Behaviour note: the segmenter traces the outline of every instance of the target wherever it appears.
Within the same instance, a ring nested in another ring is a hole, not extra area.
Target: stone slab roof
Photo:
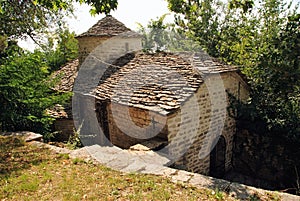
[[[54,90],[62,92],[72,92],[73,90],[74,83],[78,73],[79,62],[78,58],[74,60],[69,62],[53,73],[52,76],[53,79],[58,79],[58,83],[55,87]],[[55,118],[72,118],[72,102],[69,103],[64,105],[58,105],[60,104],[55,105],[53,108],[46,110],[47,114]]]
[[[210,57],[205,59],[201,58],[201,55],[197,54],[195,54],[193,64],[194,62],[194,67],[200,72],[204,74],[222,73],[227,72],[238,71],[238,68],[235,66],[227,65],[217,59]]]
[[[195,93],[204,81],[204,77],[209,74],[229,72],[239,70],[235,67],[226,65],[208,56],[204,53],[176,53],[178,54],[162,52],[154,54],[139,52],[130,53],[116,60],[104,73],[99,82],[98,87],[89,93],[94,96],[100,101],[110,101],[121,104],[146,109],[160,113],[167,114],[177,109]],[[78,60],[74,60],[63,67],[54,74],[61,77],[61,81],[55,90],[64,91],[72,91],[79,64]],[[58,117],[61,115],[67,117],[72,116],[63,112],[59,109],[53,112],[53,116]]]
[[[58,91],[67,92],[71,92],[73,89],[74,83],[77,76],[79,64],[79,60],[77,59],[72,61],[71,61],[66,64],[63,66],[57,71],[53,73],[52,77],[55,78],[59,79],[58,83],[54,89],[54,90]]]
[[[54,118],[69,118],[68,111],[72,112],[71,111],[71,110],[68,109],[59,104],[56,104],[55,106],[50,109],[48,109],[47,108],[46,113],[49,115]]]
[[[107,71],[108,73],[103,76],[98,86],[93,93],[98,100],[110,100],[117,103],[149,110],[165,114],[170,112],[179,108],[183,102],[187,101],[197,90],[203,82],[203,78],[206,74],[227,72],[232,71],[236,71],[235,67],[225,65],[209,57],[205,57],[201,54],[197,55],[188,53],[181,54],[165,53],[158,53],[152,54],[139,52],[132,55],[126,55],[115,62]]]
[[[98,21],[96,24],[91,27],[88,31],[83,33],[76,37],[78,37],[78,38],[82,37],[91,36],[116,36],[122,33],[128,32],[128,36],[133,37],[140,36],[137,33],[132,31],[128,28],[122,23],[113,17],[109,15],[107,15],[107,16]]]

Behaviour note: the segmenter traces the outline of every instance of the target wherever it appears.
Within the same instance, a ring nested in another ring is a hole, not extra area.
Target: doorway
[[[222,136],[221,135],[218,141],[218,142],[212,151],[210,155],[210,176],[217,178],[223,178],[225,174],[225,167],[226,145],[226,141],[224,137]]]

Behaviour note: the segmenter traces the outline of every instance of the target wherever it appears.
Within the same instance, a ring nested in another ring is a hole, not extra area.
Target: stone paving
[[[26,142],[37,141],[42,142],[43,140],[43,136],[41,134],[37,134],[32,132],[25,131],[22,131],[18,132],[4,132],[0,133],[0,135],[5,136],[21,136],[24,140]]]
[[[199,188],[219,189],[226,192],[240,200],[249,200],[250,196],[255,194],[262,195],[268,193],[278,195],[280,196],[282,201],[300,201],[300,197],[294,195],[260,189],[253,187],[227,181],[181,170],[173,169],[165,166],[169,161],[168,159],[148,149],[142,145],[135,145],[128,150],[124,150],[117,147],[103,147],[95,145],[75,150],[66,149],[43,143],[40,135],[30,132],[20,132],[18,133],[12,133],[0,134],[3,135],[11,135],[24,136],[26,141],[33,145],[38,146],[45,147],[57,153],[69,154],[71,158],[80,158],[86,161],[91,161],[97,164],[101,164],[113,169],[118,170],[122,172],[129,173],[135,172],[136,173],[150,174],[163,176],[171,179],[175,183],[181,183]]]
[[[253,187],[231,182],[202,175],[181,170],[173,169],[163,165],[168,163],[169,160],[151,151],[125,150],[115,147],[101,147],[97,145],[86,147],[76,150],[70,150],[53,146],[39,142],[30,142],[33,144],[40,146],[44,146],[49,148],[57,153],[63,153],[70,154],[70,158],[80,158],[88,161],[92,161],[97,164],[101,164],[113,169],[116,170],[127,173],[132,173],[132,172],[144,174],[150,174],[162,176],[169,178],[173,183],[180,183],[198,188],[207,188],[215,190],[216,189],[226,192],[230,195],[240,200],[249,200],[249,196],[258,195],[273,194],[281,197],[281,201],[300,201],[300,197],[294,195],[260,189]]]

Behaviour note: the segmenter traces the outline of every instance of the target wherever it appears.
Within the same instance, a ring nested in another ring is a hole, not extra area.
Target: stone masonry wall
[[[129,148],[129,147],[155,137],[158,137],[163,140],[167,140],[167,130],[165,125],[166,117],[157,113],[149,111],[145,109],[130,107],[114,103],[110,103],[107,108],[108,112],[109,131],[110,135],[109,135],[111,143],[122,148]]]
[[[79,46],[79,60],[80,64],[82,64],[89,54],[94,51],[95,55],[100,55],[101,53],[101,58],[106,58],[105,54],[112,53],[110,52],[115,52],[119,59],[120,54],[124,54],[128,52],[141,49],[141,38],[122,38],[112,37],[113,39],[110,48],[102,48],[96,49],[99,45],[103,44],[103,42],[109,39],[111,39],[111,37],[99,37],[91,36],[89,37],[82,37],[78,38]],[[106,57],[111,57],[111,55]]]
[[[109,138],[113,144],[122,148],[127,148],[138,143],[157,137],[168,141],[169,154],[174,157],[177,166],[190,171],[205,174],[209,174],[210,166],[210,160],[211,142],[220,134],[224,136],[226,143],[225,169],[228,170],[232,167],[232,157],[233,137],[236,132],[236,127],[235,120],[227,115],[227,108],[229,104],[227,94],[224,90],[225,89],[238,98],[244,101],[248,96],[247,87],[240,77],[235,72],[229,73],[227,72],[218,77],[218,75],[211,75],[207,77],[205,83],[201,85],[194,97],[192,97],[176,112],[165,116],[142,108],[130,107],[114,103],[109,103],[107,107]],[[222,121],[224,121],[224,126],[222,129]],[[198,116],[195,111],[199,111]]]
[[[190,100],[186,102],[179,112],[173,115],[168,118],[168,129],[169,133],[168,137],[169,143],[176,144],[169,151],[175,155],[184,155],[175,164],[175,166],[194,172],[205,174],[209,174],[210,162],[210,155],[208,154],[211,150],[209,140],[205,142],[206,137],[210,137],[212,141],[216,136],[222,134],[226,141],[226,160],[225,169],[228,170],[232,167],[231,160],[232,156],[233,136],[235,133],[235,122],[227,113],[227,107],[223,107],[224,103],[228,106],[228,98],[224,96],[224,91],[222,94],[222,86],[210,87],[206,84],[203,84],[198,90],[195,96],[198,106],[198,107]],[[236,73],[225,73],[220,75],[223,81],[224,88],[242,100],[246,99],[248,95],[245,83],[242,81]],[[217,75],[209,75],[210,86],[214,86],[219,84]],[[198,125],[195,121],[195,112],[198,108],[200,116],[199,114]],[[224,127],[222,131],[221,122],[225,118]],[[184,154],[179,152],[185,149]],[[211,101],[211,99],[218,100],[216,101]],[[192,136],[193,132],[197,135]],[[207,136],[210,130],[210,136]],[[203,156],[201,159],[199,154]],[[207,78],[205,83],[208,83]],[[179,132],[179,125],[181,130]]]
[[[277,136],[272,136],[272,137],[256,133],[243,129],[239,129],[235,138],[233,155],[233,165],[234,171],[238,172],[251,177],[252,180],[243,181],[247,185],[251,185],[268,189],[287,189],[287,192],[295,193],[298,177],[297,175],[300,171],[299,152],[299,144],[291,142],[284,138]]]
[[[81,37],[77,38],[79,47],[79,60],[80,64],[82,64],[86,57],[99,45],[104,41],[108,39],[110,37],[98,37],[92,36],[90,37]]]
[[[55,136],[56,139],[60,141],[68,141],[70,136],[73,135],[74,131],[74,124],[73,119],[56,119],[54,123],[54,129],[55,131],[59,131],[59,134]]]

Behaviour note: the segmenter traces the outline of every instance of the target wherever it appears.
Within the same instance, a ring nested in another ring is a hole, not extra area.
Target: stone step
[[[38,141],[42,142],[43,140],[43,136],[40,134],[35,133],[27,131],[22,131],[20,132],[6,132],[0,133],[0,135],[5,136],[18,136],[23,138],[25,142]]]

